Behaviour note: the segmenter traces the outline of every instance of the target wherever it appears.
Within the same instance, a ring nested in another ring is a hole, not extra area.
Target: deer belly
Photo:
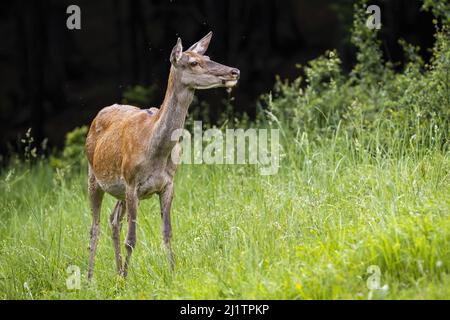
[[[164,176],[160,175],[156,176],[152,176],[139,185],[137,192],[138,192],[138,198],[140,199],[144,199],[149,198],[152,194],[157,193],[158,193],[163,189],[167,182],[167,180]]]
[[[168,180],[164,175],[160,175],[156,176],[152,176],[147,179],[139,184],[137,189],[138,199],[144,199],[148,198],[155,193],[159,192],[163,189],[166,184]],[[105,181],[97,180],[102,190],[109,194],[118,199],[125,199],[126,184],[123,178],[118,181]]]
[[[125,199],[125,191],[126,189],[125,182],[122,178],[118,181],[101,181],[97,180],[97,181],[102,189],[104,191],[109,194],[118,199]]]

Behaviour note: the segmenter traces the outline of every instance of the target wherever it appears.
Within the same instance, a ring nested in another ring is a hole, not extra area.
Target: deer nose
[[[238,79],[239,79],[240,74],[240,70],[235,68],[232,68],[230,72],[232,76]]]

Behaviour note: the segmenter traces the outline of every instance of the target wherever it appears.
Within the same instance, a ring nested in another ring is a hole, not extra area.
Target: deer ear
[[[173,49],[172,50],[170,57],[170,62],[175,65],[180,59],[182,55],[183,51],[182,42],[180,38],[178,38],[177,42]]]
[[[191,46],[187,51],[192,51],[203,55],[206,51],[207,50],[212,37],[212,32],[211,30],[208,34],[196,43]]]

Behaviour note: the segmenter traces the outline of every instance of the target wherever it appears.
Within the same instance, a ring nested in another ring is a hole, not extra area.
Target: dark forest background
[[[77,126],[89,123],[102,107],[124,100],[124,94],[131,86],[140,85],[149,89],[148,104],[139,107],[159,106],[164,94],[169,67],[169,53],[180,35],[186,48],[210,31],[214,32],[208,55],[216,61],[239,68],[242,72],[239,87],[233,91],[235,111],[254,116],[257,98],[272,88],[276,74],[289,79],[297,77],[300,71],[294,65],[304,63],[329,49],[337,49],[347,70],[354,62],[354,51],[349,42],[349,29],[352,23],[353,1],[302,0],[270,1],[249,0],[233,1],[160,1],[138,0],[58,1],[54,0],[28,1],[16,1],[2,0],[0,6],[0,149],[3,154],[17,146],[21,136],[31,127],[33,136],[39,141],[47,137],[51,146],[61,146],[66,132]],[[385,58],[394,62],[401,68],[403,57],[397,39],[402,38],[425,49],[432,46],[434,32],[431,15],[420,10],[420,2],[413,0],[371,1],[381,7],[383,27],[380,34]],[[211,90],[196,93],[204,103],[193,108],[209,108],[210,121],[216,121],[225,108],[223,100],[227,98],[226,90]],[[81,8],[81,30],[67,30],[66,25],[66,7],[74,3]],[[425,51],[421,54],[427,59],[430,53]]]

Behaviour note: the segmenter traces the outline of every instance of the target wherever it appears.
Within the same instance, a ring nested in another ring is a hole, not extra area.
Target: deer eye
[[[193,61],[191,62],[190,63],[191,67],[194,67],[198,65],[198,62],[197,61]]]

